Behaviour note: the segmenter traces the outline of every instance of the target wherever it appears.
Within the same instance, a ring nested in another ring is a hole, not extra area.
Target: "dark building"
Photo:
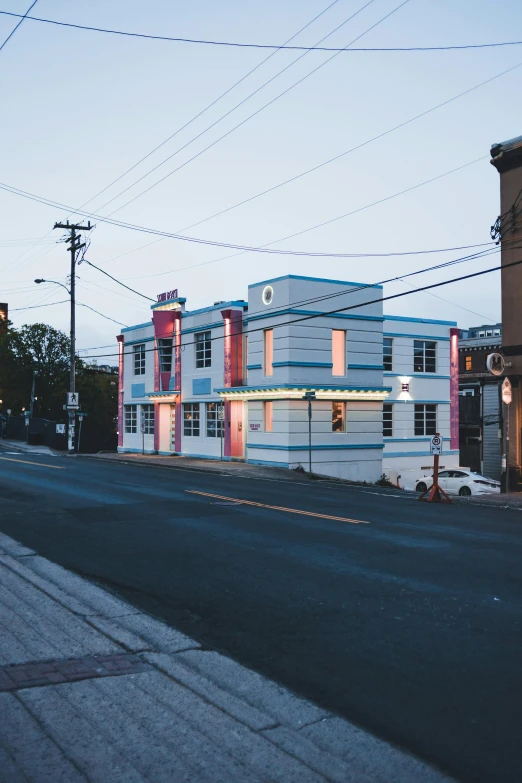
[[[505,361],[505,369],[502,378],[508,377],[512,387],[512,403],[508,406],[503,404],[506,427],[506,436],[509,428],[509,438],[505,440],[505,448],[509,470],[509,489],[522,491],[522,320],[521,316],[522,290],[522,136],[493,145],[491,149],[491,162],[500,174],[500,213],[492,229],[492,237],[501,243],[502,350]]]
[[[502,412],[500,388],[503,378],[491,374],[486,367],[486,361],[489,354],[501,352],[502,324],[476,326],[462,331],[459,343],[459,405],[460,423],[459,432],[461,465],[498,480],[501,476],[502,444]]]
[[[7,331],[8,315],[8,303],[0,303],[0,333],[4,333]]]

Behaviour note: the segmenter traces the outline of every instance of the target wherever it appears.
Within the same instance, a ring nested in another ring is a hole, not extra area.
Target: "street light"
[[[75,302],[72,290],[69,290],[65,284],[52,280],[47,280],[39,278],[34,281],[36,284],[47,283],[58,285],[66,290],[71,300],[70,342],[70,388],[71,392],[75,392]],[[74,411],[69,411],[68,444],[68,453],[74,453],[74,422],[75,420]],[[34,385],[33,387],[33,395],[34,393]]]

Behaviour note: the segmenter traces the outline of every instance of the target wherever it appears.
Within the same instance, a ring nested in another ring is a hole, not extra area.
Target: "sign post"
[[[430,443],[430,452],[434,458],[433,481],[432,485],[419,497],[419,500],[429,502],[444,502],[451,503],[451,500],[438,484],[439,462],[439,457],[442,453],[442,449],[443,439],[439,432],[432,436]]]
[[[77,446],[77,450],[79,454],[80,451],[81,431],[82,427],[82,423],[85,416],[87,416],[87,413],[84,413],[80,412],[79,414],[78,412],[79,428]]]
[[[512,386],[508,377],[506,377],[503,382],[501,387],[502,393],[502,401],[507,407],[507,414],[505,418],[506,423],[505,428],[505,464],[502,466],[505,471],[505,492],[509,493],[509,436],[510,406],[512,399]]]
[[[308,412],[309,434],[309,478],[312,479],[312,444],[311,433],[312,411],[312,401],[316,400],[316,395],[314,391],[307,391],[302,399],[308,401]]]
[[[218,406],[217,414],[218,416],[218,423],[220,434],[220,455],[222,461],[223,459],[223,447],[224,425],[224,401],[222,400]]]

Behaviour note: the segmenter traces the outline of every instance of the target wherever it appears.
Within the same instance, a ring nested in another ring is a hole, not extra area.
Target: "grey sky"
[[[25,21],[0,54],[2,182],[67,205],[81,205],[174,132],[267,56],[268,52],[130,39]],[[337,155],[521,62],[522,46],[460,52],[402,53],[343,53],[189,164],[113,215],[117,219],[174,233]],[[486,155],[492,142],[522,134],[521,68],[289,185],[187,231],[191,236],[257,247],[359,208]],[[250,253],[197,267],[233,252],[168,239],[133,252],[155,238],[98,223],[87,258],[149,296],[177,287],[191,310],[226,298],[247,298],[247,284],[286,272],[370,283],[464,254],[377,259],[319,259]],[[411,192],[280,244],[281,248],[338,253],[405,251],[489,242],[489,228],[498,213],[498,176],[487,159]],[[62,21],[164,35],[269,43],[283,43],[328,5],[314,0],[287,2],[127,0],[39,0],[31,14]],[[62,300],[63,289],[33,285],[35,276],[64,281],[69,262],[64,245],[45,244],[60,237],[51,226],[68,214],[0,191],[0,299],[9,302],[15,326],[40,320],[68,330],[67,304],[17,312],[13,308]],[[172,171],[329,58],[327,53],[309,53],[221,122],[105,208],[100,207],[175,152],[300,55],[296,52],[278,52],[205,114],[85,208],[106,215]],[[358,46],[444,45],[522,39],[522,7],[513,0],[499,0],[494,9],[486,0],[411,0],[359,41]],[[464,326],[500,317],[498,273],[436,291],[479,316],[423,293],[389,303],[388,313],[454,319]],[[126,325],[149,320],[149,304],[85,265],[79,268],[78,299]],[[344,46],[399,5],[401,0],[377,0],[325,41],[325,45]],[[364,1],[340,0],[294,41],[312,46],[360,8]],[[78,314],[79,347],[112,344],[118,326],[81,307]],[[498,264],[498,254],[411,280],[420,285]],[[17,20],[0,16],[0,41],[7,36]],[[12,0],[7,10],[23,14],[31,3]],[[45,237],[35,248],[6,241]],[[386,286],[385,294],[408,289],[403,283]]]

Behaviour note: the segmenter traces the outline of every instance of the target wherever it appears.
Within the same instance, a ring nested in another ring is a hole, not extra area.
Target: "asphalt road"
[[[469,506],[429,506],[397,491],[335,486],[297,479],[295,484],[101,462],[91,459],[8,454],[0,445],[0,529],[54,561],[100,583],[213,649],[217,649],[331,710],[426,759],[465,783],[518,783],[522,778],[522,670],[521,661],[522,511]],[[239,499],[260,505],[233,504],[225,498]]]

